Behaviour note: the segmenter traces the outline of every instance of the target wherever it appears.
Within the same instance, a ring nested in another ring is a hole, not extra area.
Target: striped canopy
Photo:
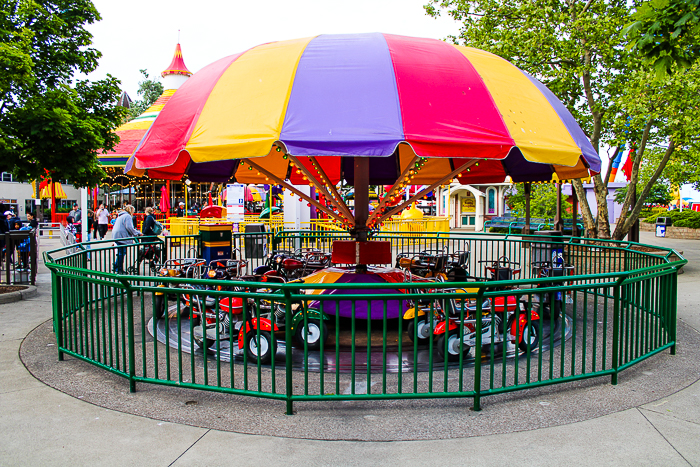
[[[438,40],[374,33],[351,35],[329,35],[265,44],[210,64],[183,84],[161,111],[125,168],[131,174],[147,170],[152,178],[180,179],[186,172],[192,180],[224,181],[234,176],[240,183],[266,183],[268,176],[297,183],[304,182],[304,173],[293,169],[289,155],[308,169],[323,170],[329,181],[336,183],[341,177],[353,184],[352,157],[370,156],[370,183],[394,183],[420,158],[420,169],[407,180],[412,184],[428,184],[440,179],[469,160],[478,161],[457,175],[463,183],[503,181],[508,174],[515,181],[538,181],[574,178],[586,177],[600,170],[600,160],[585,135],[563,104],[540,82],[499,57],[477,49],[453,45]],[[247,158],[255,162],[255,169],[245,170],[238,160]]]
[[[145,111],[137,117],[118,127],[115,131],[120,139],[113,151],[98,155],[98,159],[102,166],[120,167],[124,167],[130,157],[163,107],[175,92],[173,88],[164,91],[158,99]]]

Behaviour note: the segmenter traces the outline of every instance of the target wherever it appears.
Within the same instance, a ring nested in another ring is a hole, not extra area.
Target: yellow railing
[[[239,224],[239,232],[244,232],[247,224],[265,224],[267,230],[271,230],[276,233],[282,230],[307,230],[315,232],[337,231],[344,232],[345,230],[342,226],[334,221],[326,219],[315,219],[308,222],[302,222],[300,226],[292,224],[285,224],[283,215],[272,215],[272,219],[260,219],[255,215],[246,215],[243,222]],[[451,217],[441,216],[437,217],[432,216],[417,220],[405,220],[395,216],[391,219],[383,222],[380,229],[383,232],[390,232],[405,233],[409,236],[421,234],[427,232],[449,232],[449,222]],[[229,223],[225,218],[184,218],[172,217],[164,223],[171,235],[199,235],[199,225],[204,224]]]
[[[450,228],[449,223],[451,216],[427,216],[421,219],[402,219],[398,216],[393,216],[390,220],[386,220],[381,224],[380,231],[387,232],[408,233],[410,237],[412,233],[417,235],[426,232],[449,232]]]
[[[261,219],[256,215],[246,215],[243,222],[239,224],[239,232],[244,232],[247,224],[265,224],[267,230],[271,230],[275,233],[282,230],[308,230],[317,232],[334,231],[344,232],[345,230],[341,225],[326,219],[315,219],[308,222],[302,222],[298,228],[292,224],[285,224],[283,215],[273,215],[271,219]],[[203,224],[230,223],[224,218],[185,218],[171,217],[164,225],[169,231],[171,235],[195,235],[199,234],[199,226]]]

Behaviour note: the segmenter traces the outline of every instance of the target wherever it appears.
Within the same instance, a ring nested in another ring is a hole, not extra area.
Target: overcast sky
[[[103,19],[88,28],[94,36],[94,47],[103,53],[98,70],[89,77],[96,80],[109,73],[120,79],[124,90],[135,100],[140,78],[139,69],[147,69],[151,76],[158,76],[170,63],[179,36],[185,62],[190,71],[195,72],[214,61],[257,45],[269,42],[325,34],[379,32],[440,39],[458,33],[459,25],[448,17],[434,19],[427,16],[422,7],[428,0],[269,0],[256,2],[235,0],[222,1],[212,0],[165,1],[157,0],[92,0]]]
[[[123,88],[133,99],[137,98],[138,83],[142,78],[138,70],[146,68],[151,76],[158,76],[170,63],[179,36],[185,62],[190,71],[195,72],[216,60],[263,43],[326,34],[378,32],[441,39],[459,32],[459,24],[445,15],[437,19],[426,16],[423,6],[429,0],[269,0],[257,2],[234,0],[171,0],[92,0],[103,19],[88,28],[94,36],[94,47],[102,52],[100,67],[88,78],[99,79],[110,73],[121,80]],[[697,193],[684,187],[683,196],[700,197]],[[604,147],[601,156],[605,167],[607,160]],[[618,175],[617,181],[624,181],[624,176]]]

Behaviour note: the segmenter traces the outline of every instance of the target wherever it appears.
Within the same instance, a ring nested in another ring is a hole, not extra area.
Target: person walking
[[[108,228],[110,213],[105,207],[104,203],[100,203],[99,208],[96,214],[97,217],[98,227],[100,238],[102,241],[105,238]]]
[[[134,242],[130,237],[140,236],[143,234],[133,227],[133,221],[132,216],[134,212],[134,207],[130,205],[126,205],[123,210],[120,210],[114,224],[112,236],[118,247],[117,256],[113,268],[113,272],[117,274],[124,274],[123,265],[126,252],[126,246]]]
[[[94,213],[90,208],[89,210],[88,208],[86,220],[87,218],[87,229],[88,239],[86,240],[90,241],[94,238],[97,238],[94,236],[92,236],[93,229],[95,228],[95,217]]]
[[[76,204],[75,206],[74,204],[74,222],[79,225],[82,221],[82,211],[80,207]]]
[[[5,247],[6,249],[5,238],[5,233],[10,232],[10,220],[13,215],[12,211],[7,210],[9,211],[5,211],[2,217],[0,217],[0,265],[4,261],[6,254]]]
[[[155,217],[153,213],[153,208],[149,206],[145,208],[145,212],[147,216],[144,221],[142,227],[142,231],[144,236],[157,236],[153,229],[155,225],[156,221]]]

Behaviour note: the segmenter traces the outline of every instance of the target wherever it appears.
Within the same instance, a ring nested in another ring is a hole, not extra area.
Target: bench
[[[525,218],[507,217],[495,217],[484,223],[484,229],[489,228],[508,228],[508,234],[513,233],[513,229],[520,229],[524,228],[526,222]],[[545,227],[553,225],[551,222],[545,219],[535,218],[530,218],[530,230],[544,230]]]

